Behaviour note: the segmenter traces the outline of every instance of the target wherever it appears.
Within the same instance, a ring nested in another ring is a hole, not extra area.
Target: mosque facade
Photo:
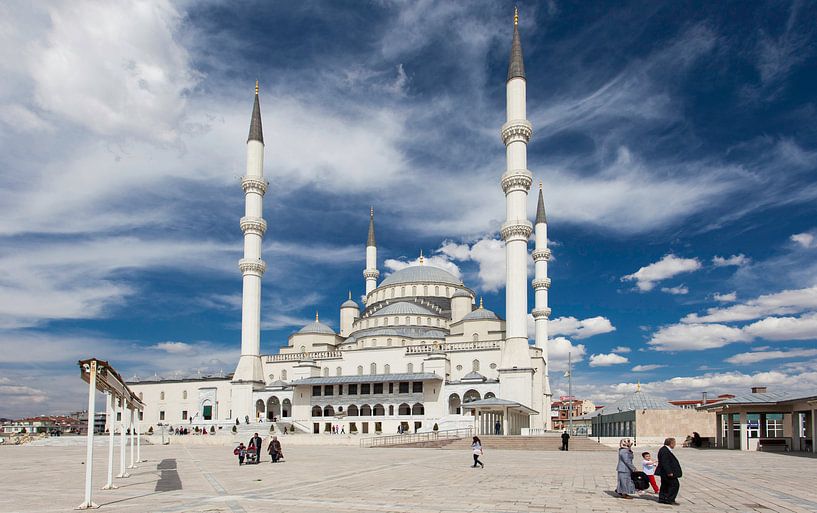
[[[263,216],[263,198],[268,186],[263,174],[264,146],[259,97],[257,84],[247,146],[247,171],[241,182],[245,197],[245,215],[239,220],[244,236],[244,257],[238,262],[243,278],[241,353],[234,374],[222,376],[199,376],[182,379],[135,379],[128,384],[146,402],[142,426],[194,424],[200,426],[263,422],[315,435],[341,428],[346,433],[371,434],[456,429],[475,426],[478,432],[513,434],[549,429],[551,396],[548,373],[548,276],[547,219],[540,185],[535,223],[527,219],[528,195],[533,181],[526,158],[532,127],[526,116],[526,78],[516,15],[506,84],[507,118],[499,133],[506,149],[506,170],[498,180],[506,196],[507,219],[499,228],[506,250],[506,320],[476,301],[475,292],[450,272],[421,262],[379,279],[374,211],[370,212],[364,271],[365,293],[360,304],[350,297],[339,306],[339,328],[337,332],[318,318],[289,336],[287,343],[275,354],[261,354],[261,285],[266,265],[261,256],[262,242],[267,226]],[[529,242],[533,234],[534,280],[528,281]],[[535,327],[534,344],[528,342],[528,313],[533,315]],[[528,286],[534,289],[535,305],[528,309]]]

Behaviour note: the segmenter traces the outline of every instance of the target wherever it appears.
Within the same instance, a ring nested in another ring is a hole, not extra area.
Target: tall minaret
[[[255,95],[247,146],[247,166],[246,175],[242,177],[241,185],[245,193],[245,215],[240,220],[240,226],[244,236],[244,257],[238,263],[243,276],[241,356],[232,381],[257,384],[264,384],[263,370],[260,355],[260,319],[261,279],[267,266],[261,258],[261,244],[267,225],[263,217],[263,197],[267,189],[267,183],[263,177],[263,164],[264,146],[257,81]],[[251,415],[252,400],[250,395],[248,408],[241,403],[246,402],[246,398],[234,398],[233,405],[234,415]]]
[[[549,412],[550,400],[552,396],[549,384],[549,368],[547,323],[552,310],[548,306],[548,293],[550,285],[550,280],[547,276],[547,266],[552,252],[547,248],[547,221],[542,189],[542,185],[540,181],[536,218],[534,227],[535,233],[535,249],[532,255],[535,265],[535,275],[532,284],[535,291],[535,307],[532,313],[535,320],[535,346],[541,349],[544,362],[543,385],[546,402],[546,407],[544,411]],[[549,414],[544,420],[549,423]]]
[[[533,129],[526,117],[526,83],[518,25],[518,13],[515,12],[512,46],[506,86],[507,102],[507,120],[501,130],[501,136],[506,148],[507,169],[501,180],[501,185],[506,197],[506,221],[502,226],[500,232],[506,247],[506,341],[501,360],[503,368],[530,367],[527,330],[527,243],[533,227],[527,218],[527,206],[528,192],[532,183],[532,174],[527,168],[526,149]]]
[[[365,280],[365,292],[367,296],[370,292],[376,288],[377,284],[377,279],[379,276],[379,272],[377,268],[377,253],[375,237],[373,213],[373,206],[370,210],[370,219],[366,249],[366,267],[363,273]]]

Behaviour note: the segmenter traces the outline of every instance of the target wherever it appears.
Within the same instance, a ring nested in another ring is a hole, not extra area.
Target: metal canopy
[[[110,393],[116,397],[124,399],[124,401],[134,408],[140,410],[144,409],[144,402],[135,394],[131,391],[117,371],[106,361],[93,358],[83,360],[79,360],[78,363],[83,381],[90,384],[90,374],[91,362],[96,362],[96,382],[95,387],[98,391]]]

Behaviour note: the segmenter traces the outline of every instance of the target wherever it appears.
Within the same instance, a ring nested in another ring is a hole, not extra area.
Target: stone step
[[[481,441],[486,450],[513,450],[536,451],[558,451],[561,446],[561,440],[553,437],[491,436],[481,436]],[[449,450],[469,450],[472,442],[470,438],[459,438],[420,442],[387,446],[393,448],[439,448]],[[569,449],[573,451],[611,451],[608,447],[588,438],[573,437],[570,441]]]

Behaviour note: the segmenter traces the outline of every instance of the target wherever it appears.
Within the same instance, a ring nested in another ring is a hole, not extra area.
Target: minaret
[[[532,284],[535,291],[535,307],[532,312],[535,322],[535,346],[541,349],[544,362],[543,385],[547,408],[544,410],[549,412],[550,400],[552,396],[549,384],[548,330],[548,320],[552,310],[548,306],[548,293],[551,282],[547,275],[547,266],[552,252],[547,248],[547,221],[542,188],[542,183],[540,182],[536,217],[534,226],[535,234],[535,248],[532,256],[535,263],[535,275]],[[549,423],[549,417],[544,420]]]
[[[242,178],[241,184],[245,194],[245,215],[240,220],[240,226],[244,236],[244,258],[238,261],[243,278],[241,356],[232,382],[239,382],[263,385],[264,381],[262,364],[260,356],[260,317],[261,279],[267,266],[261,258],[261,249],[262,239],[267,227],[263,214],[262,200],[267,188],[267,183],[263,177],[263,161],[264,147],[258,90],[258,82],[256,81],[255,95],[247,146],[247,163],[246,174]],[[234,400],[234,414],[254,416],[249,410],[252,406],[251,395],[249,401],[249,408],[242,404],[246,399]]]
[[[365,280],[365,291],[367,298],[369,293],[376,288],[379,275],[377,268],[377,253],[375,237],[373,213],[373,206],[370,210],[370,219],[366,249],[366,267],[363,273]]]
[[[526,83],[518,25],[518,13],[515,12],[512,46],[506,86],[507,102],[507,120],[501,130],[501,136],[506,148],[507,168],[501,179],[501,185],[506,197],[506,210],[507,218],[500,231],[506,247],[506,341],[502,356],[502,368],[530,367],[527,330],[527,243],[533,227],[527,218],[527,201],[533,175],[527,168],[526,149],[533,129],[526,117]]]

